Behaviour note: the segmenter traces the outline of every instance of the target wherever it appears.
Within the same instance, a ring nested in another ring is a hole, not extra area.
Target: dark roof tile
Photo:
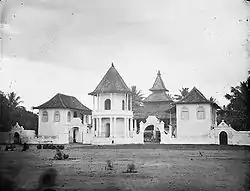
[[[58,93],[52,98],[48,101],[41,105],[36,107],[32,107],[35,109],[47,109],[51,108],[64,109],[73,109],[85,111],[91,114],[91,110],[87,107],[82,104],[78,99],[72,96],[70,96]]]
[[[96,95],[99,93],[131,93],[131,91],[125,83],[124,81],[118,72],[115,68],[112,62],[112,65],[107,72],[96,88],[93,92],[89,93],[89,95]]]

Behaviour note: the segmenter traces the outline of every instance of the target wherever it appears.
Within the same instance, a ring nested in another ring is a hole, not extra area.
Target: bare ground
[[[231,191],[249,190],[249,174],[250,147],[206,145],[143,145],[109,146],[95,146],[69,145],[63,151],[69,154],[71,159],[67,160],[52,160],[56,150],[51,150],[47,149],[37,150],[36,146],[32,146],[28,151],[24,152],[3,151],[3,146],[0,154],[1,160],[1,170],[3,170],[10,161],[14,160],[19,164],[21,170],[17,180],[19,185],[31,188],[36,187],[38,178],[41,173],[45,168],[52,167],[56,168],[59,173],[56,190],[154,190],[219,190]],[[133,162],[135,164],[137,173],[124,173],[128,164]],[[111,160],[114,165],[114,170],[105,170],[106,160]]]

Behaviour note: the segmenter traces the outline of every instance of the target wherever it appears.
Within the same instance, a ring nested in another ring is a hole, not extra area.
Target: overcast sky
[[[85,105],[92,109],[92,97],[87,94],[94,90],[113,62],[116,68],[128,86],[136,85],[147,97],[156,77],[157,71],[160,70],[166,87],[172,94],[177,94],[180,87],[187,87],[191,89],[195,86],[208,98],[211,96],[215,97],[220,105],[228,104],[223,95],[230,91],[230,86],[235,86],[246,79],[249,60],[246,49],[246,41],[249,30],[250,7],[241,0],[156,0],[62,0],[31,0],[27,1],[9,0],[1,9],[1,20],[4,24],[2,30],[4,42],[3,40],[2,60],[0,74],[0,90],[6,92],[15,91],[21,97],[28,110],[33,106],[37,106],[47,101],[57,93],[62,93],[76,97]]]

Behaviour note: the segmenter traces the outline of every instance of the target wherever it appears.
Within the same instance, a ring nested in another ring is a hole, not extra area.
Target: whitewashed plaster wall
[[[176,109],[177,124],[176,137],[179,138],[183,138],[195,136],[201,136],[208,135],[211,129],[212,123],[211,109],[212,109],[210,104],[177,104]],[[197,109],[200,105],[201,106],[205,109],[205,119],[201,120],[197,120]],[[189,118],[190,119],[186,120],[181,119],[181,111],[184,107],[188,109],[189,113]]]

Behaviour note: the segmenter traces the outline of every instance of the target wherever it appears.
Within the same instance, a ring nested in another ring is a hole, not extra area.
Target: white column
[[[172,127],[173,126],[169,125],[169,130],[170,138],[172,138]]]
[[[95,122],[93,117],[92,119],[92,134],[93,132],[95,136],[96,133],[95,128]]]
[[[102,133],[102,118],[100,116],[99,121],[100,121],[99,130],[99,134],[101,137]]]
[[[127,135],[127,121],[125,116],[124,119],[124,123],[125,127],[124,132],[124,136],[126,139]]]
[[[96,110],[95,105],[95,96],[93,96],[93,111],[95,111]]]
[[[115,138],[115,134],[116,122],[116,117],[114,117],[114,122],[113,131],[113,135]]]
[[[100,95],[98,93],[98,110],[101,110],[100,104],[101,106],[100,99]]]

